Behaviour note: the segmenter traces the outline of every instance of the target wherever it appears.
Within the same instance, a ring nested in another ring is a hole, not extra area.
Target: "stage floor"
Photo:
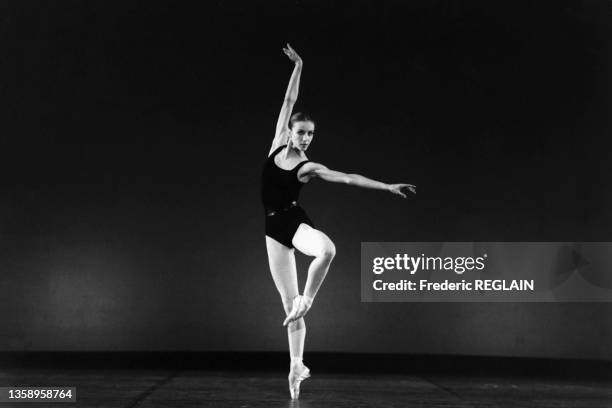
[[[312,377],[302,383],[300,401],[290,402],[287,383],[287,371],[223,371],[139,369],[60,369],[38,368],[21,369],[15,368],[0,370],[0,386],[72,386],[77,388],[77,404],[21,403],[0,403],[0,407],[63,407],[138,408],[227,407],[237,408],[258,407],[286,407],[317,408],[348,407],[352,408],[381,407],[389,408],[398,407],[555,407],[612,407],[612,387],[609,379],[591,379],[585,380],[550,378],[523,378],[514,376],[458,375],[412,375],[373,373],[360,374],[358,368],[349,373],[321,372],[311,365]]]

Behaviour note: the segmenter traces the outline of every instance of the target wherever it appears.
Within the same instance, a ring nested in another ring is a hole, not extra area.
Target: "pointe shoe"
[[[292,401],[299,399],[300,387],[301,381],[302,381],[310,377],[310,370],[306,366],[302,364],[301,366],[295,367],[292,366],[288,379],[289,383],[289,389]]]
[[[300,302],[298,310],[296,314],[295,319],[296,320],[306,315],[306,314],[309,310],[312,304],[313,299],[309,297],[304,295],[305,296],[301,296],[301,302]]]
[[[302,296],[298,295],[294,297],[291,311],[287,316],[283,323],[283,326],[287,326],[289,323],[297,319],[297,314],[300,309],[300,305],[302,302]]]
[[[312,304],[313,298],[306,296],[297,295],[293,301],[292,309],[289,315],[288,315],[283,323],[283,326],[287,326],[291,322],[297,320],[306,315],[310,308]]]

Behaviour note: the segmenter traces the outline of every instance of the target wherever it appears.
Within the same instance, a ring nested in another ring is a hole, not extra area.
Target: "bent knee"
[[[330,260],[334,258],[336,254],[336,248],[333,242],[329,241],[322,249],[320,255],[322,257]]]

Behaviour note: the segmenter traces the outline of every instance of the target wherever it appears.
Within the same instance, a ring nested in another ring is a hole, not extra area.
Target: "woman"
[[[283,51],[295,65],[277,123],[275,136],[262,173],[262,198],[266,215],[265,227],[267,252],[272,276],[281,297],[286,315],[283,325],[288,327],[288,336],[291,361],[289,379],[289,388],[292,399],[298,399],[300,382],[310,376],[309,371],[302,361],[306,328],[304,319],[326,275],[335,254],[335,246],[326,234],[315,228],[314,224],[297,202],[300,188],[312,179],[319,178],[330,182],[350,184],[360,187],[384,190],[406,198],[402,188],[415,193],[415,186],[410,184],[386,184],[355,174],[347,174],[329,169],[321,164],[309,161],[305,153],[313,139],[315,123],[308,115],[301,113],[291,114],[297,98],[303,61],[288,43]],[[303,295],[299,295],[294,249],[314,258],[309,267]]]

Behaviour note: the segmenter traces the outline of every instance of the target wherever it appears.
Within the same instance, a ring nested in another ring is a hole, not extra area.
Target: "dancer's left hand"
[[[407,198],[406,194],[402,191],[402,189],[406,189],[413,193],[414,194],[416,194],[416,186],[411,184],[407,184],[402,183],[398,184],[393,184],[389,185],[388,190],[392,193],[402,196],[403,198]]]

